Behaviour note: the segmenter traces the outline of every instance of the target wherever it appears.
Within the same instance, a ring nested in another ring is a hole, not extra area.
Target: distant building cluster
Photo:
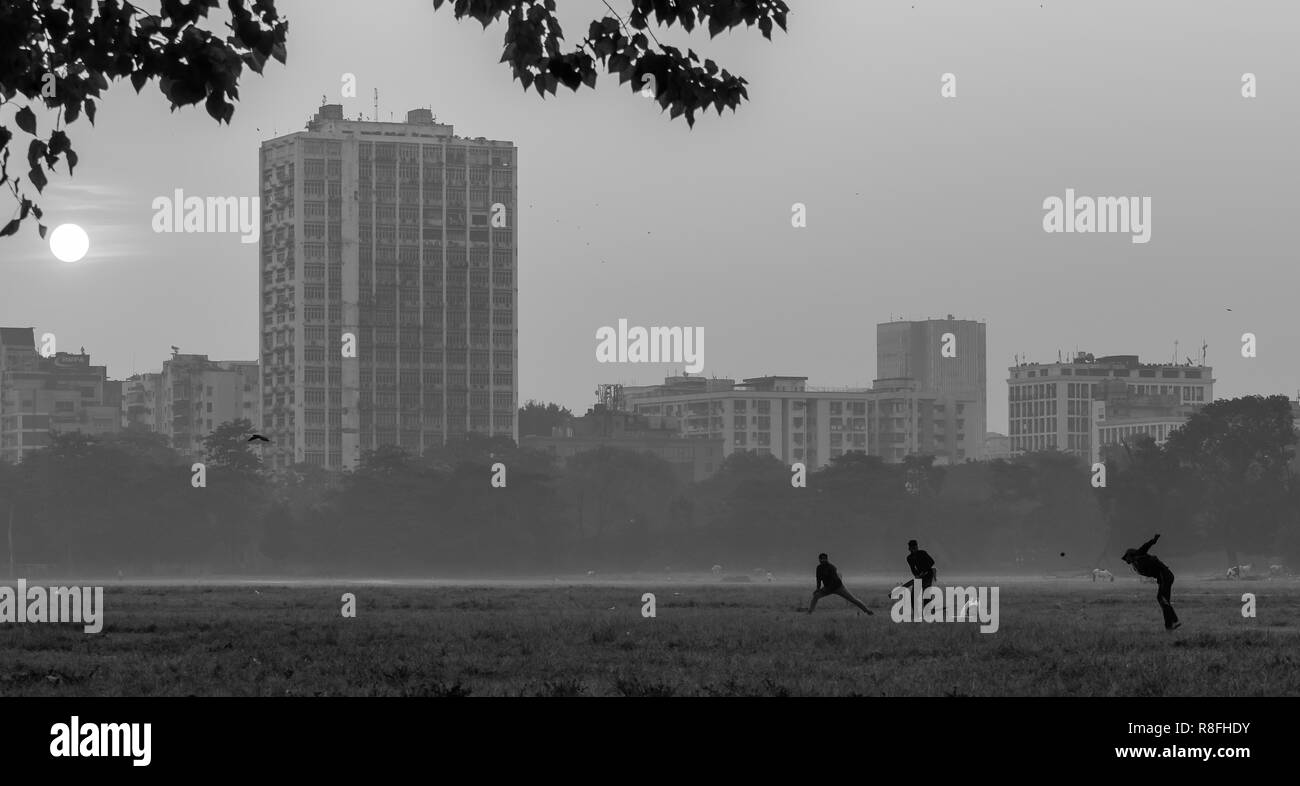
[[[131,375],[123,383],[122,421],[125,428],[134,425],[164,435],[173,448],[186,455],[196,456],[202,452],[202,439],[223,423],[246,418],[256,426],[260,412],[259,371],[257,361],[211,361],[206,355],[174,353],[172,358],[163,362],[161,372]]]
[[[363,451],[393,444],[417,453],[472,432],[515,439],[564,461],[602,445],[651,453],[665,459],[683,480],[702,480],[737,450],[766,454],[816,470],[853,451],[895,462],[921,453],[944,465],[1054,449],[1097,461],[1105,447],[1150,437],[1159,444],[1213,397],[1213,373],[1204,363],[1140,363],[1136,355],[1095,356],[1082,352],[1055,363],[1019,362],[1008,369],[1008,434],[988,432],[986,324],[955,318],[881,322],[876,329],[876,377],[869,388],[811,388],[804,376],[759,376],[738,381],[683,374],[649,386],[599,385],[594,410],[547,435],[518,438],[517,148],[509,142],[458,137],[426,109],[411,110],[403,123],[347,120],[339,104],[324,104],[301,131],[264,142],[259,153],[261,180],[259,358],[221,362],[177,350],[157,370],[114,381],[84,353],[37,352],[34,328],[0,327],[0,459],[14,461],[48,444],[51,432],[111,433],[133,428],[159,433],[181,454],[200,456],[204,438],[223,423],[244,418],[269,438],[262,456],[273,470],[303,462],[332,469],[355,468]]]
[[[869,389],[807,387],[807,376],[766,376],[736,380],[685,376],[670,377],[661,385],[626,387],[601,394],[605,400],[616,399],[634,414],[670,419],[682,438],[720,441],[725,455],[740,451],[771,454],[786,464],[802,463],[810,469],[822,468],[838,457],[854,451],[894,461],[919,453],[934,455],[939,465],[983,458],[987,414],[985,324],[951,318],[877,325],[877,368],[880,375]],[[945,337],[952,339],[953,355],[944,356]]]
[[[115,433],[121,429],[122,383],[108,380],[106,366],[93,366],[84,349],[78,354],[59,352],[47,358],[37,352],[34,328],[0,328],[0,459],[16,463],[28,453],[50,444],[50,433],[81,432],[94,435]]]
[[[135,374],[124,380],[109,380],[106,366],[91,365],[89,354],[57,352],[47,358],[36,351],[34,328],[0,328],[0,459],[16,463],[27,453],[50,444],[50,433],[82,432],[93,435],[113,434],[133,427],[166,436],[169,445],[184,455],[198,457],[203,451],[202,439],[223,423],[243,418],[258,422],[258,370],[257,361],[210,361],[206,356],[177,354],[162,363],[162,372]]]

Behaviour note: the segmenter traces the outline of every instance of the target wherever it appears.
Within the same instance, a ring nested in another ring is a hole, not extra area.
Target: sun
[[[50,235],[50,248],[55,257],[64,262],[76,262],[82,259],[88,251],[89,245],[89,239],[87,233],[79,226],[75,224],[62,224],[55,228]]]

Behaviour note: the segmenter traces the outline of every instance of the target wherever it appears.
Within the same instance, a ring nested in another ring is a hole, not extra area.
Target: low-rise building
[[[197,457],[203,452],[202,440],[217,427],[224,423],[247,418],[256,428],[261,420],[258,361],[212,361],[205,355],[176,353],[163,364],[155,406],[156,431],[167,437],[171,446],[184,454]]]
[[[106,366],[93,366],[83,348],[79,353],[56,352],[48,358],[36,353],[33,328],[1,328],[0,333],[0,459],[17,463],[28,453],[50,444],[50,433],[82,432],[93,436],[120,432],[121,382],[108,380]]]

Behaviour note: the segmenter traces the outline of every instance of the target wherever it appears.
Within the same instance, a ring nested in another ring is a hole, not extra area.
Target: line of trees
[[[253,428],[247,420],[223,424],[205,440],[206,486],[195,488],[190,460],[175,453],[160,435],[134,430],[103,438],[61,433],[18,465],[0,463],[0,518],[8,527],[0,546],[20,576],[43,568],[58,575],[179,575],[231,573],[446,575],[541,574],[579,571],[700,570],[718,562],[732,570],[805,568],[811,554],[826,550],[861,568],[897,570],[906,539],[917,538],[950,570],[1037,570],[1117,564],[1116,555],[1159,530],[1166,555],[1219,549],[1236,565],[1239,551],[1300,558],[1300,488],[1292,467],[1295,441],[1287,399],[1251,397],[1210,404],[1160,447],[1148,441],[1109,452],[1105,488],[1093,488],[1091,468],[1080,458],[1054,452],[944,467],[923,455],[895,464],[853,452],[808,475],[805,488],[793,486],[791,468],[769,455],[737,452],[706,481],[683,485],[662,458],[605,447],[578,455],[561,468],[546,454],[519,448],[509,439],[476,436],[415,456],[393,446],[366,453],[352,473],[301,465],[272,475],[245,440]],[[492,484],[496,464],[505,465],[505,487]]]

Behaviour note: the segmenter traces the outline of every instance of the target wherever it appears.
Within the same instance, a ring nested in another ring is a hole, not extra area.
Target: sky
[[[543,98],[523,91],[499,59],[505,27],[458,21],[426,0],[279,0],[289,24],[288,63],[245,74],[232,123],[218,126],[200,106],[171,111],[157,87],[116,83],[101,101],[95,127],[81,120],[68,130],[81,161],[72,177],[57,172],[41,199],[48,225],[79,223],[91,236],[91,252],[78,264],[56,261],[32,225],[0,243],[0,324],[55,333],[60,351],[85,350],[115,378],[160,369],[172,346],[225,361],[258,357],[258,248],[233,234],[156,234],[151,204],[158,195],[257,196],[259,143],[300,129],[325,98],[351,117],[371,111],[377,87],[382,120],[426,105],[461,136],[511,140],[518,146],[520,396],[586,411],[598,383],[652,384],[682,366],[597,363],[595,331],[619,324],[703,328],[705,375],[739,378],[771,374],[807,376],[814,386],[868,386],[875,377],[875,324],[893,319],[953,316],[987,322],[990,431],[1007,431],[1006,370],[1015,355],[1052,363],[1059,353],[1138,354],[1146,362],[1197,356],[1204,340],[1219,397],[1300,391],[1300,317],[1296,317],[1300,102],[1300,7],[1293,3],[1094,0],[1063,2],[790,0],[789,34],[741,28],[710,41],[706,32],[658,31],[661,42],[689,47],[749,81],[749,99],[736,110],[699,118],[693,130],[607,75],[592,89]],[[1135,245],[1128,234],[1049,234],[1043,230],[1044,199],[1076,195],[1151,197],[1151,241]],[[562,0],[559,13],[572,42],[607,10],[600,0]],[[1256,334],[1257,357],[1241,357],[1242,333]],[[343,74],[356,77],[357,98],[340,97]],[[1257,97],[1242,97],[1242,75],[1255,74]],[[956,98],[940,96],[944,73],[955,75]],[[791,226],[793,204],[806,205],[806,227]]]

